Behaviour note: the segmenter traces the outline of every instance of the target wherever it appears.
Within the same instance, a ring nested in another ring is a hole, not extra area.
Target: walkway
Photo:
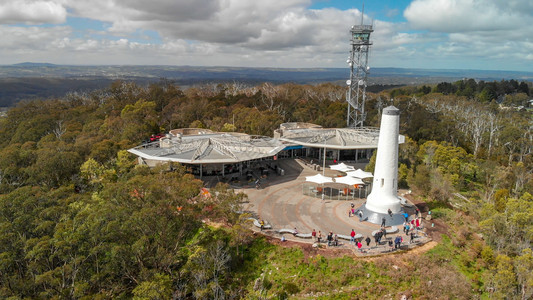
[[[302,194],[302,186],[305,181],[305,176],[314,176],[317,172],[294,160],[279,161],[280,167],[285,168],[285,175],[281,176],[275,175],[267,179],[268,184],[263,184],[264,188],[260,189],[245,187],[240,190],[248,195],[249,202],[244,205],[243,210],[249,212],[257,218],[262,219],[272,226],[272,230],[264,230],[265,233],[279,238],[283,235],[286,239],[301,242],[313,243],[312,239],[298,238],[289,233],[279,234],[279,229],[292,229],[296,228],[299,233],[310,233],[314,229],[321,232],[324,240],[330,231],[336,234],[349,236],[353,228],[357,234],[362,234],[364,240],[368,235],[372,240],[369,248],[363,241],[363,249],[372,254],[376,254],[389,250],[389,246],[385,244],[377,247],[371,234],[381,226],[366,222],[360,222],[358,217],[348,215],[352,202],[356,208],[362,205],[366,199],[344,200],[323,200]],[[392,239],[399,234],[404,238],[404,245],[408,244],[409,238],[402,231],[402,226],[398,226],[399,232],[395,234],[388,234],[387,238]],[[349,241],[339,239],[343,246],[354,249]],[[427,238],[420,233],[422,237],[415,240],[421,242],[427,242]]]

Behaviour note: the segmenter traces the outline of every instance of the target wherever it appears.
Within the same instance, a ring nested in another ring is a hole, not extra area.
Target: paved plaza
[[[284,175],[274,174],[263,180],[261,189],[257,189],[251,185],[245,185],[237,190],[248,194],[249,202],[244,204],[243,210],[252,214],[256,219],[264,221],[273,228],[264,230],[264,234],[279,238],[283,236],[288,240],[306,243],[314,243],[312,238],[300,238],[288,233],[279,233],[288,230],[296,229],[298,233],[307,234],[311,233],[313,229],[317,232],[321,230],[323,241],[329,232],[340,235],[349,236],[353,228],[364,239],[368,236],[372,240],[368,248],[363,240],[363,251],[367,254],[377,254],[391,250],[385,241],[392,240],[398,235],[402,235],[405,248],[414,246],[409,244],[410,238],[404,234],[402,225],[397,226],[399,232],[389,234],[382,241],[382,245],[376,246],[372,232],[380,229],[380,225],[373,224],[365,221],[361,222],[357,216],[348,217],[352,202],[356,209],[365,203],[365,198],[356,198],[345,200],[323,200],[319,197],[304,195],[304,191],[305,177],[315,175],[319,172],[302,161],[296,160],[278,161],[279,166],[284,169]],[[355,253],[361,254],[349,240],[338,239],[342,248],[354,249]],[[421,231],[415,241],[419,244],[427,242],[428,239]],[[414,214],[415,207],[407,203],[406,211]],[[325,176],[337,176],[336,172],[328,169]],[[254,225],[254,230],[258,230]]]

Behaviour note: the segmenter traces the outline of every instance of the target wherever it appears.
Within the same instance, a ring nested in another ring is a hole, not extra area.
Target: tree
[[[530,299],[533,295],[533,272],[530,271],[533,270],[533,251],[529,248],[527,248],[522,251],[521,255],[517,256],[514,261],[515,271],[516,269],[517,280],[519,287],[521,291],[521,300]]]
[[[160,274],[155,274],[154,279],[149,281],[144,281],[137,286],[133,290],[134,300],[158,300],[171,299],[172,293],[172,281],[168,275]]]
[[[122,126],[121,139],[140,141],[148,136],[155,131],[158,132],[157,119],[157,114],[155,110],[156,104],[153,102],[146,101],[142,99],[133,104],[128,104],[122,109],[120,117],[124,121],[124,125]]]
[[[516,286],[517,284],[516,277],[511,259],[505,255],[498,255],[496,259],[496,266],[492,280],[494,287],[494,296],[499,299],[512,298],[516,295]]]

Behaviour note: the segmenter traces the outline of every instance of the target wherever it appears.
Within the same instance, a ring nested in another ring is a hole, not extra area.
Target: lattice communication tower
[[[373,31],[373,25],[363,25],[363,20],[361,20],[361,25],[355,25],[351,27],[351,44],[352,48],[349,56],[347,62],[350,67],[350,79],[346,82],[349,87],[346,98],[348,103],[347,122],[347,127],[355,128],[358,127],[362,127],[366,116],[365,109],[367,78],[370,68],[368,65],[368,54],[371,43],[370,39],[370,35]]]

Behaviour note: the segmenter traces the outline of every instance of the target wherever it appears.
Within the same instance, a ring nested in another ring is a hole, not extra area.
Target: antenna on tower
[[[364,15],[364,1],[362,5],[361,18],[361,25],[363,25]]]

